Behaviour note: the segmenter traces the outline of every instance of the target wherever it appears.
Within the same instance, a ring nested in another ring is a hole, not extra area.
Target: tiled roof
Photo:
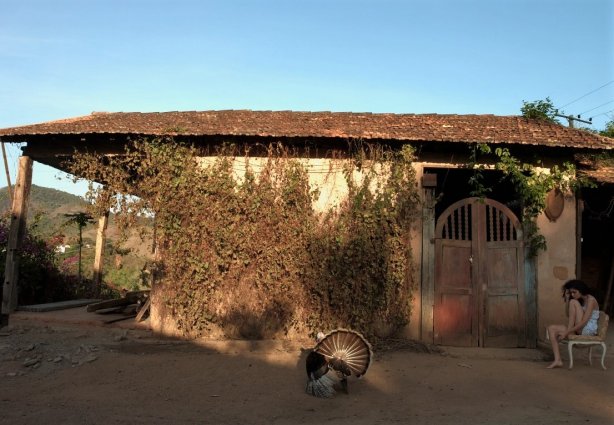
[[[591,179],[601,183],[614,183],[614,165],[611,160],[605,160],[594,156],[586,155],[576,155],[575,159],[578,164],[578,169],[579,173]]]
[[[579,170],[580,174],[584,175],[597,182],[602,183],[610,183],[610,184],[614,183],[614,167],[605,167],[595,170]]]
[[[164,112],[158,113],[96,113],[86,116],[11,128],[0,129],[0,137],[6,141],[25,141],[23,136],[36,135],[58,135],[117,134],[204,136],[209,135],[282,137],[349,138],[375,139],[382,140],[505,143],[532,145],[597,149],[614,149],[614,140],[585,131],[517,116],[414,114],[390,114],[334,112],[257,111],[245,110]]]

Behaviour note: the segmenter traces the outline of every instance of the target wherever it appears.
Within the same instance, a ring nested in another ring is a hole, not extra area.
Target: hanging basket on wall
[[[547,194],[546,199],[546,207],[544,212],[548,219],[553,222],[557,220],[561,215],[564,209],[564,202],[565,204],[564,194],[558,189],[553,189]]]

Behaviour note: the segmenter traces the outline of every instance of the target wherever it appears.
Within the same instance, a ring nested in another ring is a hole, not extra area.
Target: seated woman
[[[583,282],[579,280],[569,280],[563,287],[564,297],[568,305],[566,309],[568,313],[568,325],[550,325],[548,328],[548,335],[551,343],[554,356],[554,361],[546,368],[555,368],[562,367],[563,363],[561,359],[559,347],[559,342],[566,338],[571,334],[592,335],[597,335],[597,324],[599,316],[599,306],[596,299],[591,295],[588,286]]]

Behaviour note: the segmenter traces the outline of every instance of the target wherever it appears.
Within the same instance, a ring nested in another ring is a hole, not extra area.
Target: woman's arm
[[[587,301],[587,305],[581,320],[580,322],[575,324],[572,328],[568,329],[565,335],[566,338],[569,334],[576,333],[580,330],[584,328],[584,327],[588,322],[592,314],[593,310],[598,309],[598,305],[594,297],[590,296]]]

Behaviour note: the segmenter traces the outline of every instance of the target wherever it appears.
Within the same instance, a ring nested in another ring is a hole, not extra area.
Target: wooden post
[[[155,256],[157,252],[157,222],[155,213],[153,217],[152,242],[151,253]]]
[[[421,278],[421,341],[432,344],[434,341],[434,324],[433,320],[434,300],[434,281],[435,277],[434,264],[435,210],[435,191],[437,183],[436,174],[427,174],[425,173],[422,178],[422,186],[424,190],[422,218],[422,255]]]
[[[20,251],[25,234],[26,228],[26,221],[32,178],[32,166],[33,162],[31,158],[26,156],[21,156],[19,160],[19,166],[12,207],[11,220],[7,247],[5,271],[5,277],[2,289],[2,301],[0,327],[8,324],[9,314],[13,313],[17,306],[17,292],[19,276],[19,267]]]
[[[575,271],[576,279],[582,279],[582,243],[583,227],[582,229],[583,221],[584,201],[580,199],[577,199],[576,208],[576,266]]]
[[[529,257],[526,249],[525,253],[524,266],[525,292],[526,318],[526,348],[537,348],[537,340],[539,336],[538,331],[538,326],[537,285],[537,272],[536,257]]]
[[[109,214],[108,210],[105,214],[99,217],[96,243],[94,264],[93,273],[94,283],[96,287],[101,283],[103,270],[104,256],[104,250],[106,238],[106,232]]]
[[[610,262],[610,271],[608,280],[606,293],[603,305],[601,309],[610,315],[613,313],[610,310],[610,301],[614,280],[614,252],[612,258]]]

